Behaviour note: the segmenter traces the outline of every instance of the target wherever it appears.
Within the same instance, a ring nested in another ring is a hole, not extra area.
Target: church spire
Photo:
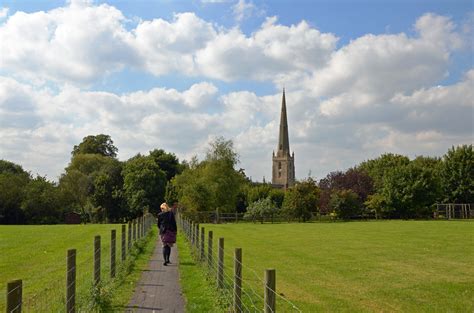
[[[289,141],[288,130],[287,113],[286,108],[285,89],[283,88],[282,104],[281,109],[280,127],[279,134],[279,140],[277,150],[277,154],[280,155],[289,155],[290,153]]]
[[[283,87],[280,122],[278,146],[277,151],[272,154],[272,185],[276,187],[286,189],[294,185],[295,181],[294,153],[290,155],[287,115],[285,91]]]

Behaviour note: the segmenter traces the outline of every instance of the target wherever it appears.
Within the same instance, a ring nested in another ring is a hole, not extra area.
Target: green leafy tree
[[[388,207],[387,207],[385,198],[382,195],[378,194],[372,194],[374,195],[369,195],[367,199],[364,203],[364,204],[371,213],[374,213],[376,219],[378,219],[384,217],[389,216],[391,212],[390,212]]]
[[[273,189],[275,189],[269,184],[265,183],[261,184],[262,183],[257,183],[257,184],[250,186],[247,190],[247,199],[248,203],[252,203],[262,199],[264,199],[268,197]]]
[[[58,189],[53,183],[48,181],[43,177],[39,176],[29,182],[25,187],[23,200],[21,204],[22,209],[26,218],[27,223],[32,224],[53,224],[62,222],[63,218],[63,213],[60,195],[57,189]]]
[[[124,194],[133,215],[138,215],[147,210],[155,215],[159,211],[159,207],[164,200],[166,184],[166,175],[155,162],[151,156],[145,156],[137,155],[126,162],[123,168],[122,174],[124,178]]]
[[[149,155],[150,155],[158,166],[159,166],[161,170],[165,172],[167,181],[171,180],[175,176],[180,173],[181,173],[184,168],[184,165],[179,163],[179,160],[174,153],[168,153],[161,149],[156,149],[151,151]]]
[[[309,178],[304,181],[298,183],[294,186],[288,189],[286,192],[282,206],[282,213],[289,218],[296,218],[299,220],[304,222],[310,219],[312,215],[312,212],[316,211],[320,191],[315,182],[312,178]]]
[[[87,220],[102,221],[107,218],[113,221],[117,221],[121,218],[129,215],[124,204],[123,192],[122,163],[114,158],[108,157],[98,154],[78,154],[73,156],[70,163],[66,169],[64,174],[60,177],[59,188],[65,207],[66,211],[79,211],[84,216],[88,216]]]
[[[171,204],[175,203],[179,202],[179,196],[175,186],[173,185],[171,181],[168,181],[166,185],[165,194],[165,200],[168,204],[173,205]]]
[[[273,203],[275,203],[276,207],[281,210],[285,196],[285,192],[282,190],[273,188],[269,193],[268,197],[270,198]]]
[[[72,152],[72,156],[76,156],[79,154],[98,154],[103,156],[116,158],[118,150],[114,145],[110,135],[100,134],[98,135],[91,135],[84,137],[82,142],[78,145],[75,145]]]
[[[218,209],[222,212],[234,212],[237,206],[238,196],[245,181],[244,176],[233,168],[238,162],[238,156],[233,150],[233,146],[232,141],[228,141],[220,137],[211,143],[206,155],[206,159],[200,162],[195,157],[190,161],[189,167],[173,179],[172,183],[178,195],[179,201],[182,206],[191,211],[207,211]]]
[[[265,217],[271,217],[278,213],[278,209],[275,203],[269,198],[260,199],[252,203],[248,206],[247,211],[244,216],[253,220],[259,220],[263,224]]]
[[[23,212],[21,209],[21,204],[24,198],[24,190],[29,181],[29,175],[16,174],[8,172],[0,173],[0,224],[19,224],[25,222],[25,217]]]
[[[0,160],[0,174],[8,174],[6,173],[17,175],[21,175],[25,177],[29,178],[30,175],[22,168],[22,166],[6,160]]]
[[[31,179],[30,174],[23,169],[22,166],[6,160],[0,160],[0,224],[17,224],[26,222],[24,213],[21,209],[21,202],[23,201],[25,193],[24,189]]]
[[[222,162],[227,163],[228,166],[234,168],[239,162],[239,158],[238,154],[234,150],[233,143],[231,140],[227,140],[223,137],[218,137],[212,142],[211,142],[206,154],[206,161],[213,162]]]
[[[383,187],[381,195],[384,197],[387,207],[393,212],[391,217],[400,218],[411,218],[428,217],[432,215],[432,210],[431,206],[440,198],[440,184],[437,175],[436,169],[425,167],[417,163],[413,162],[403,166],[399,166],[387,171],[383,181]]]
[[[354,191],[350,190],[337,190],[332,193],[330,198],[329,205],[330,209],[336,213],[338,217],[344,219],[348,219],[355,218],[359,217],[362,212],[362,208],[358,196]]]
[[[109,162],[104,165],[94,177],[93,186],[93,190],[91,197],[92,202],[96,208],[102,208],[102,215],[100,221],[106,218],[110,221],[116,222],[129,215],[128,212],[124,195],[123,190],[122,163],[114,159],[109,159]]]
[[[384,154],[379,157],[375,159],[366,161],[362,163],[357,168],[364,171],[373,179],[374,186],[376,191],[381,191],[383,188],[383,179],[387,172],[395,168],[406,165],[410,163],[410,161],[408,157],[396,154],[388,153],[389,154]]]
[[[462,146],[453,147],[444,155],[441,167],[441,178],[444,198],[444,202],[451,203],[474,203],[474,162],[473,145],[460,145]]]

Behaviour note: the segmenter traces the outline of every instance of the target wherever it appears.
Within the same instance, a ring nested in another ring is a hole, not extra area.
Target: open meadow
[[[267,224],[203,224],[207,238],[208,231],[213,230],[215,247],[219,237],[225,237],[225,257],[226,277],[232,277],[234,247],[240,247],[243,251],[243,273],[244,287],[243,300],[254,292],[263,294],[264,269],[275,268],[277,292],[292,302],[304,312],[473,312],[474,305],[474,223],[469,221],[372,221],[362,222]],[[278,297],[277,310],[285,312],[291,311],[291,306]],[[255,303],[262,300],[257,297],[253,297]]]
[[[77,249],[76,272],[77,304],[79,309],[86,310],[85,306],[91,296],[93,264],[93,242],[96,235],[101,235],[101,280],[106,281],[110,274],[110,248],[111,230],[115,229],[117,234],[116,249],[117,266],[121,265],[120,257],[121,249],[121,224],[92,224],[90,225],[60,225],[26,226],[0,226],[0,311],[5,311],[5,295],[7,282],[16,279],[23,279],[23,296],[24,302],[23,311],[28,312],[41,312],[64,311],[64,305],[66,278],[66,264],[67,250],[73,248]],[[148,241],[142,248],[148,255],[138,257],[143,258],[146,263],[155,241]],[[133,285],[126,287],[123,292],[126,305],[133,289]],[[153,230],[151,236],[156,236],[156,231]],[[140,272],[134,276],[139,277]],[[127,282],[128,285],[134,282]]]

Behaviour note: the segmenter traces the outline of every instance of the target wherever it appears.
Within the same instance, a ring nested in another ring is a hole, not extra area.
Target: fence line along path
[[[125,311],[126,312],[177,312],[185,312],[185,303],[179,282],[178,263],[178,256],[177,244],[172,248],[171,259],[172,263],[165,266],[163,265],[162,246],[158,238],[154,251],[147,268],[143,270],[140,281],[136,285],[134,294]]]

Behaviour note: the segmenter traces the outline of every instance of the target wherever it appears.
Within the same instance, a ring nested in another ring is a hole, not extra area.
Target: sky
[[[242,168],[254,181],[271,180],[272,151],[277,147],[282,88],[286,90],[290,145],[295,154],[296,179],[303,179],[309,175],[319,180],[332,171],[344,170],[385,153],[396,153],[410,156],[441,156],[453,146],[473,143],[474,100],[474,9],[472,0],[331,0],[299,1],[207,0],[174,1],[170,0],[106,1],[99,0],[35,1],[1,0],[0,5],[0,158],[20,164],[27,170],[56,181],[69,163],[71,150],[87,135],[109,134],[117,147],[120,161],[157,148],[176,154],[179,159],[203,158],[209,143],[220,136],[233,141]]]

